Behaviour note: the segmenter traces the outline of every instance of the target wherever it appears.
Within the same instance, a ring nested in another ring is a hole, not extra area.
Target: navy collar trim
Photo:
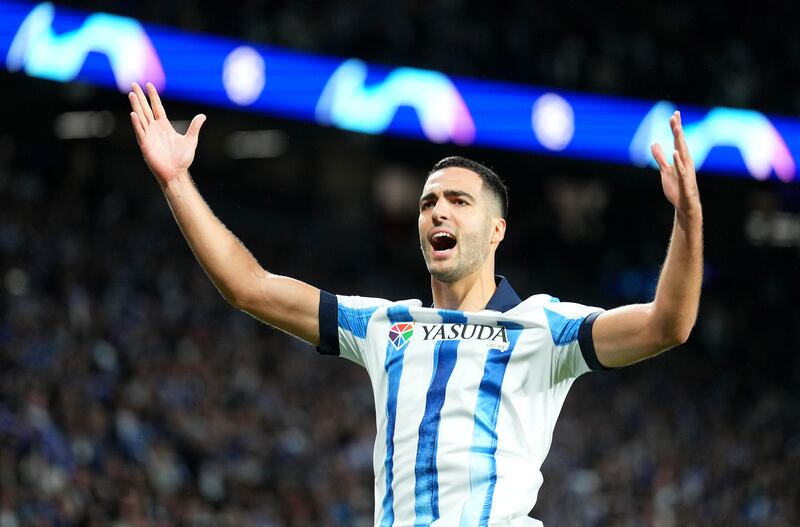
[[[522,301],[505,277],[501,275],[495,275],[496,290],[484,309],[494,311],[505,312],[519,305]],[[432,303],[430,308],[435,308]]]
[[[496,290],[486,306],[486,310],[505,312],[515,307],[521,303],[521,299],[511,286],[509,281],[503,276],[495,274]]]

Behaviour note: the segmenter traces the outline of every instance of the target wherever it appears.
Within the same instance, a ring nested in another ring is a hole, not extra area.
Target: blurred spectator
[[[4,292],[0,297],[0,527],[30,525],[167,526],[171,525],[372,526],[372,447],[375,431],[371,391],[365,374],[349,363],[317,357],[312,349],[229,308],[211,286],[180,237],[157,190],[142,167],[112,181],[96,178],[62,180],[58,171],[19,168],[20,159],[0,165],[0,275]],[[795,525],[799,522],[800,412],[795,386],[798,372],[798,278],[790,275],[798,255],[740,241],[733,264],[718,248],[731,226],[713,211],[749,200],[747,188],[737,194],[710,192],[706,195],[709,269],[699,325],[687,347],[622,371],[588,375],[577,382],[558,425],[535,515],[551,525]],[[609,306],[648,296],[671,220],[652,214],[662,199],[658,187],[622,180],[556,176],[532,179],[512,177],[512,230],[499,267],[517,269],[524,287],[542,287],[552,293]],[[258,210],[258,224],[237,221],[246,210],[225,217],[243,228],[233,227],[275,270],[297,266],[297,257],[327,265],[298,271],[299,278],[320,278],[350,294],[390,291],[419,257],[414,247],[414,218],[379,204],[364,211],[370,221],[328,218],[325,228],[314,227],[316,219],[287,216],[285,220],[304,227],[304,236],[261,229],[284,211]],[[332,275],[349,254],[325,258],[327,238],[362,241],[377,255],[394,255],[356,279]],[[402,186],[427,167],[398,168],[390,163],[375,174],[400,174]],[[409,231],[408,247],[398,249],[382,230]],[[97,173],[101,158],[89,154],[88,173]],[[123,154],[107,153],[120,167],[128,163]],[[647,229],[630,225],[631,218],[646,219]],[[317,199],[300,188],[297,200]],[[530,251],[550,246],[548,254]],[[597,256],[586,264],[586,251]]]
[[[34,115],[14,121],[14,133],[0,136],[0,526],[372,526],[372,449],[375,432],[373,400],[367,376],[350,363],[317,357],[311,348],[228,308],[192,257],[127,135],[128,152],[111,142],[65,144],[21,137],[47,119],[20,101]],[[698,326],[685,347],[626,370],[588,375],[575,384],[558,423],[534,515],[550,526],[800,526],[800,401],[796,388],[800,374],[800,281],[796,229],[800,196],[793,187],[710,178],[702,182],[708,244],[706,278]],[[800,3],[757,5],[686,2],[607,7],[585,2],[563,6],[517,1],[501,6],[450,0],[396,3],[249,1],[239,3],[70,0],[58,4],[116,12],[155,22],[314,51],[540,85],[713,105],[749,106],[785,114],[800,112],[799,80],[798,41],[793,32],[776,30],[799,16]],[[226,173],[227,166],[198,167],[196,178],[215,209],[267,266],[338,292],[393,297],[427,295],[415,231],[415,180],[431,166],[408,166],[410,150],[374,139],[352,140],[299,138],[265,184],[237,165],[236,178],[204,183],[202,172]],[[652,293],[672,219],[656,182],[638,177],[589,178],[587,166],[558,161],[559,175],[551,175],[553,162],[497,153],[499,173],[511,181],[510,233],[501,250],[498,267],[526,294],[541,291],[593,305],[610,306],[647,299]]]

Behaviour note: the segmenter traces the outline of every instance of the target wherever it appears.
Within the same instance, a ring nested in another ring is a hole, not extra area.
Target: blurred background
[[[135,143],[124,94],[83,83],[54,83],[0,70],[0,497],[0,527],[52,525],[69,526],[372,526],[374,410],[368,376],[348,361],[318,356],[312,348],[229,308],[197,265]],[[624,370],[588,374],[576,382],[561,413],[533,516],[552,526],[800,526],[800,265],[800,184],[700,173],[706,240],[705,282],[698,323],[687,345]],[[622,165],[353,133],[251,113],[164,99],[178,129],[200,110],[208,115],[192,174],[212,209],[270,271],[301,279],[335,293],[430,301],[429,280],[416,238],[416,204],[427,170],[440,158],[458,153],[489,164],[511,188],[509,230],[498,256],[498,267],[523,297],[544,291],[565,300],[606,307],[651,300],[673,219],[656,171]],[[190,2],[60,2],[64,6],[135,17],[144,22],[315,52],[584,92],[750,109],[790,116],[800,115],[800,39],[777,29],[800,15],[796,2],[739,5],[720,1],[592,4],[470,3],[457,0],[377,2],[295,2],[255,0],[222,4],[197,0]],[[264,149],[242,148],[255,130]]]

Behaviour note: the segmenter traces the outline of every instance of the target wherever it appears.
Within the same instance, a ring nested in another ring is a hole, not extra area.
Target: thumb
[[[190,124],[186,133],[186,136],[197,140],[199,133],[200,129],[206,120],[206,116],[203,114],[197,114],[192,120]]]

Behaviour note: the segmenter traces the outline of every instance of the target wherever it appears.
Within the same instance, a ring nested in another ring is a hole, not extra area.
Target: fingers
[[[677,150],[673,152],[673,157],[674,165],[676,169],[679,176],[685,176],[686,170],[684,163],[678,151]]]
[[[651,143],[651,152],[661,171],[668,170],[670,166],[665,156],[661,147],[658,143]]]
[[[683,176],[687,174],[687,169],[693,169],[693,162],[689,152],[681,121],[681,116],[679,111],[675,111],[670,119],[670,125],[673,135],[674,142],[673,163],[679,175]],[[651,146],[651,152],[659,167],[662,171],[670,169],[670,165],[659,144],[653,143]]]
[[[144,128],[137,113],[135,112],[131,112],[130,115],[134,131],[136,135],[137,140],[140,144],[144,141],[146,133]]]
[[[133,92],[137,99],[140,107],[142,115],[141,114],[139,118],[144,117],[144,120],[142,124],[149,123],[154,120],[153,114],[149,104],[141,88],[137,83],[133,83],[132,88]]]
[[[681,115],[679,111],[675,111],[673,115],[670,119],[670,125],[673,133],[674,141],[674,150],[679,153],[684,165],[691,163],[691,158],[682,125]]]
[[[161,101],[158,93],[154,85],[148,82],[146,85],[151,105],[152,105],[153,114],[156,119],[161,118],[166,118],[166,113]]]
[[[197,140],[199,133],[200,129],[206,120],[206,116],[203,114],[197,114],[192,120],[190,124],[186,133],[186,136]]]
[[[131,92],[127,95],[133,111],[137,116],[139,121],[139,125],[143,127],[147,122],[145,115],[138,98],[135,93]]]

